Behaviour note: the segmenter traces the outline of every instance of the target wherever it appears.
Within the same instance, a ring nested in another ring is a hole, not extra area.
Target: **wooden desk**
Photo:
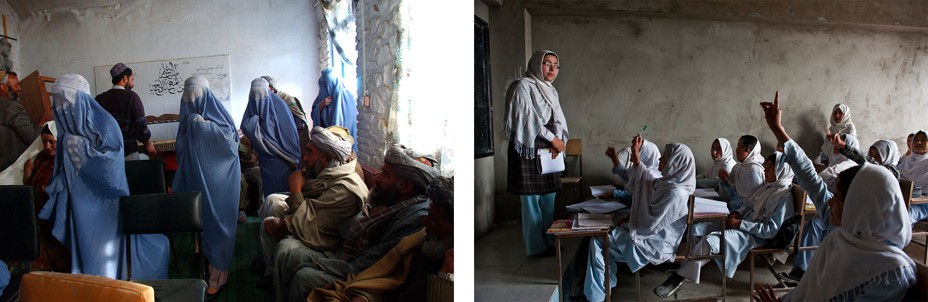
[[[920,196],[918,197],[912,197],[911,200],[911,204],[915,205],[916,204],[921,204],[928,203],[928,196]]]
[[[562,285],[563,271],[562,273],[561,250],[561,238],[583,237],[594,236],[602,236],[603,240],[603,249],[605,269],[605,301],[610,301],[611,296],[609,264],[609,249],[608,236],[610,228],[594,230],[572,230],[568,229],[562,230],[558,229],[554,229],[553,226],[566,220],[557,220],[552,226],[547,233],[555,236],[556,247],[556,256],[558,260],[558,290],[559,298],[564,295]]]

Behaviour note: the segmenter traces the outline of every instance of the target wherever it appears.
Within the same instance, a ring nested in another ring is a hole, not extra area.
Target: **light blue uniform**
[[[667,146],[665,152],[669,157],[663,171],[659,172],[639,164],[629,169],[629,175],[636,184],[634,190],[635,200],[630,215],[637,215],[628,224],[610,229],[608,250],[610,257],[609,270],[610,274],[609,287],[614,287],[617,282],[616,274],[617,266],[614,262],[626,263],[632,271],[637,271],[649,263],[658,264],[672,260],[681,241],[686,227],[686,203],[695,186],[695,170],[691,152],[685,145],[673,144]],[[603,257],[603,243],[600,238],[593,238],[590,242],[584,281],[584,293],[590,301],[601,301],[605,299],[605,290],[604,283],[606,266]],[[638,223],[637,229],[632,229],[634,224]]]
[[[807,194],[812,201],[816,208],[817,216],[806,223],[801,240],[801,246],[816,246],[820,244],[826,235],[836,228],[829,221],[829,217],[830,207],[827,203],[833,196],[822,179],[816,172],[812,162],[798,145],[793,140],[789,140],[784,145],[784,153],[787,161],[793,170],[798,184]],[[814,250],[799,251],[794,260],[794,266],[806,270],[814,254]]]
[[[785,219],[793,215],[792,194],[784,194],[777,202],[775,210],[769,214],[767,218],[762,220],[755,217],[755,212],[751,207],[746,205],[738,211],[745,218],[738,229],[731,229],[725,230],[726,249],[725,254],[725,277],[733,278],[739,264],[744,260],[751,249],[767,244],[768,240],[774,237]],[[711,233],[693,247],[693,254],[697,255],[716,254],[720,252],[721,242],[721,232],[717,231]],[[699,279],[697,270],[707,263],[708,259],[685,262],[681,267],[680,274],[685,277],[698,283]],[[721,269],[722,259],[715,259],[717,264]],[[684,273],[688,269],[690,273]]]

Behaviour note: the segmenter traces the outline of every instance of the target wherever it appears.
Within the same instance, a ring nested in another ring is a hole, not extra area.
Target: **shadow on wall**
[[[806,146],[804,150],[810,158],[814,160],[814,156],[818,156],[819,152],[819,148],[822,144],[824,139],[824,124],[820,125],[816,125],[815,121],[822,119],[821,113],[817,112],[806,111],[798,115],[799,129],[793,130],[787,130],[789,134],[793,135],[792,139],[801,146]]]

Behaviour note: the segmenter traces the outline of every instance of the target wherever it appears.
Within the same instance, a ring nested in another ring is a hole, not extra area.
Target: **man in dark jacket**
[[[32,124],[23,107],[18,101],[21,89],[17,75],[13,72],[6,72],[0,71],[0,171],[5,170],[23,153],[39,134],[45,121],[43,121],[37,125]]]
[[[125,160],[147,159],[138,154],[138,142],[144,143],[145,153],[152,154],[157,153],[150,139],[151,134],[148,128],[143,105],[138,94],[132,91],[134,84],[134,75],[131,69],[121,63],[117,63],[110,71],[112,78],[113,88],[95,97],[100,105],[116,119],[123,136]]]

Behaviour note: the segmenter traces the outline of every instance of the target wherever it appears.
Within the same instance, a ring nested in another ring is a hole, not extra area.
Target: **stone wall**
[[[401,78],[401,55],[399,54],[400,44],[404,37],[400,22],[401,0],[386,0],[384,1],[361,1],[356,16],[359,20],[358,29],[359,68],[362,105],[359,109],[358,124],[359,157],[362,162],[379,169],[386,146],[396,140],[395,106],[398,100],[397,92],[398,84]],[[369,107],[364,106],[364,97],[369,95],[370,101]]]

